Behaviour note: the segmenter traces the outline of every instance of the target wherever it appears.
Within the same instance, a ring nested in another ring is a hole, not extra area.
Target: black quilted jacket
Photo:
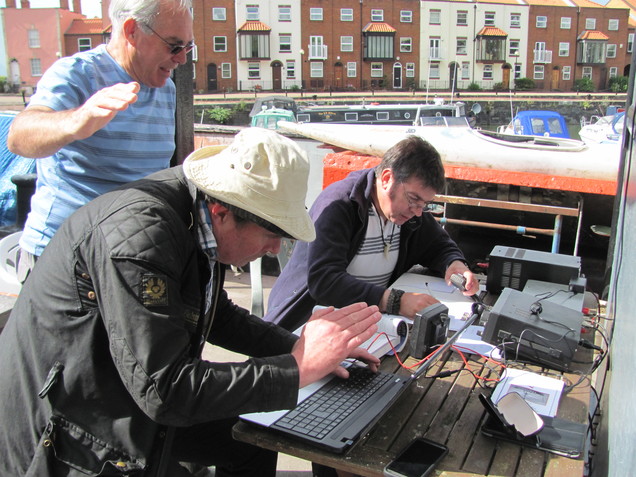
[[[201,341],[196,335],[204,288],[210,276],[209,266],[196,242],[194,201],[181,167],[160,172],[93,200],[67,220],[53,238],[21,292],[9,321],[0,338],[0,476],[94,475],[120,475],[119,470],[141,476],[157,456],[153,452],[159,445],[165,426],[186,426],[252,411],[282,409],[296,404],[299,372],[289,352],[296,338],[290,333],[265,323],[232,303],[224,291],[214,297],[219,303],[208,341],[256,357],[242,364],[209,363],[191,355],[191,344]]]

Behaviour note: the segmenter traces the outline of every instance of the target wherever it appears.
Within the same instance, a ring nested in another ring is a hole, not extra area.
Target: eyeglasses
[[[430,201],[425,201],[419,197],[415,198],[410,195],[411,193],[406,190],[406,186],[405,188],[403,184],[403,193],[406,200],[407,200],[408,206],[411,209],[421,210],[423,212],[431,212],[434,207],[433,203]]]
[[[184,45],[174,44],[176,43],[171,43],[166,40],[148,25],[143,25],[146,27],[154,34],[164,42],[170,49],[170,55],[175,56],[183,51],[187,54],[189,52],[193,49],[195,45],[194,40]]]

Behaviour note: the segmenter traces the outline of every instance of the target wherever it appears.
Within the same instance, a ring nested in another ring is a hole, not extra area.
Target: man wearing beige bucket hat
[[[241,265],[268,252],[277,253],[283,235],[303,241],[314,239],[314,229],[305,207],[308,159],[294,142],[266,129],[251,128],[239,133],[229,148],[213,147],[197,150],[179,167],[165,170],[101,196],[75,212],[56,233],[21,292],[7,325],[0,336],[0,358],[5,366],[0,378],[0,421],[13,423],[0,429],[0,475],[68,476],[114,474],[187,476],[191,475],[180,463],[216,465],[216,475],[275,475],[276,454],[231,440],[230,431],[240,413],[290,408],[296,404],[298,388],[333,372],[346,378],[347,372],[338,365],[347,357],[361,358],[375,368],[379,361],[358,346],[374,333],[380,316],[377,307],[359,303],[338,310],[326,309],[315,313],[300,337],[257,318],[232,303],[223,289],[224,265]],[[211,363],[200,358],[205,341],[252,357],[241,363]]]

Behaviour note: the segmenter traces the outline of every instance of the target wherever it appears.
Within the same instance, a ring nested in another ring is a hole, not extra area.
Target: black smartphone
[[[443,445],[424,438],[416,438],[403,450],[399,453],[397,457],[384,468],[384,475],[388,477],[424,477],[429,475],[448,452],[448,448]]]

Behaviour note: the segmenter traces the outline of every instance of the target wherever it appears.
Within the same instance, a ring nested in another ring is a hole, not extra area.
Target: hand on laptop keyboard
[[[348,372],[339,364],[348,357],[356,358],[375,366],[379,365],[379,359],[359,347],[377,331],[377,323],[382,317],[376,305],[370,307],[363,303],[358,303],[335,310],[331,307],[317,310],[305,325],[300,338],[293,348],[292,353],[299,366],[300,388],[318,380],[332,372],[339,376],[344,378],[348,377]]]

